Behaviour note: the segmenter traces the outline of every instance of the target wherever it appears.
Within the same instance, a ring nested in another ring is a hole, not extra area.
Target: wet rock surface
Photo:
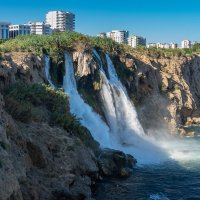
[[[120,151],[109,149],[104,149],[100,155],[98,159],[98,165],[102,176],[111,177],[118,177],[122,178],[130,176],[131,173],[133,169],[137,162],[135,158],[133,156],[129,155],[126,154]]]

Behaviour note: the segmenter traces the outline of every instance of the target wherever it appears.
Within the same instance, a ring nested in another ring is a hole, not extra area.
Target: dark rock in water
[[[61,190],[60,191],[58,190],[54,191],[52,193],[54,197],[54,200],[62,200],[60,199],[65,200],[74,200],[77,198],[68,192],[69,191]]]
[[[103,176],[116,177],[126,177],[130,176],[131,172],[133,168],[137,162],[135,158],[132,156],[124,153],[120,151],[109,149],[104,149],[100,155],[98,159],[98,163],[101,175]]]

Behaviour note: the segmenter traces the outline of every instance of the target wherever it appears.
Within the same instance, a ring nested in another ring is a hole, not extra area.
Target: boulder
[[[98,159],[98,163],[101,175],[103,176],[114,177],[121,177],[121,178],[130,176],[132,170],[137,162],[135,158],[132,156],[124,153],[120,151],[109,149],[104,149],[100,155]]]

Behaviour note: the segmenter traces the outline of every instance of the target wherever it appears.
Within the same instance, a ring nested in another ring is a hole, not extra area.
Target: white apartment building
[[[9,37],[9,27],[10,23],[6,22],[0,22],[0,39],[8,39]]]
[[[128,44],[133,47],[136,48],[134,47],[141,46],[146,46],[146,38],[142,38],[144,37],[134,35],[134,36],[129,37],[128,40]]]
[[[9,38],[14,38],[19,35],[30,35],[30,26],[25,24],[26,25],[10,25],[9,28]]]
[[[174,42],[170,43],[170,48],[174,49],[178,48],[178,44],[176,43],[172,43]]]
[[[28,24],[30,27],[30,34],[39,35],[50,35],[52,32],[51,27],[50,25],[43,22],[28,22]]]
[[[46,14],[46,23],[50,25],[53,31],[62,31],[60,32],[69,31],[75,31],[75,16],[74,14],[70,12],[60,11],[51,11]]]
[[[172,49],[176,49],[178,47],[177,43],[150,43],[146,46],[149,48],[152,47],[156,48],[167,49],[171,48]]]
[[[107,33],[108,37],[110,34],[110,38],[119,43],[128,43],[129,31],[123,30],[114,30],[109,33]]]
[[[158,48],[162,48],[162,49],[166,48],[170,48],[170,44],[166,43],[156,43],[156,47]]]
[[[116,42],[121,43],[128,43],[129,31],[123,30],[114,30],[110,32],[103,32],[98,34],[97,36],[103,38],[110,38]]]
[[[149,43],[147,46],[147,48],[157,48],[157,44],[155,43]]]
[[[168,43],[158,43],[156,44],[157,48],[169,49],[170,48],[170,44]]]
[[[181,43],[181,48],[191,48],[191,41],[189,40],[183,40]]]

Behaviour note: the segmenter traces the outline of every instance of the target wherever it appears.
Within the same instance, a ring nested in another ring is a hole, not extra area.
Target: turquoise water
[[[178,140],[174,142],[170,142],[170,145],[165,146],[172,148],[171,155],[172,158],[168,161],[157,165],[150,165],[138,166],[135,168],[131,177],[127,179],[113,179],[105,180],[98,184],[98,188],[96,192],[96,199],[99,200],[166,200],[200,200],[200,137],[194,138],[185,138]]]

